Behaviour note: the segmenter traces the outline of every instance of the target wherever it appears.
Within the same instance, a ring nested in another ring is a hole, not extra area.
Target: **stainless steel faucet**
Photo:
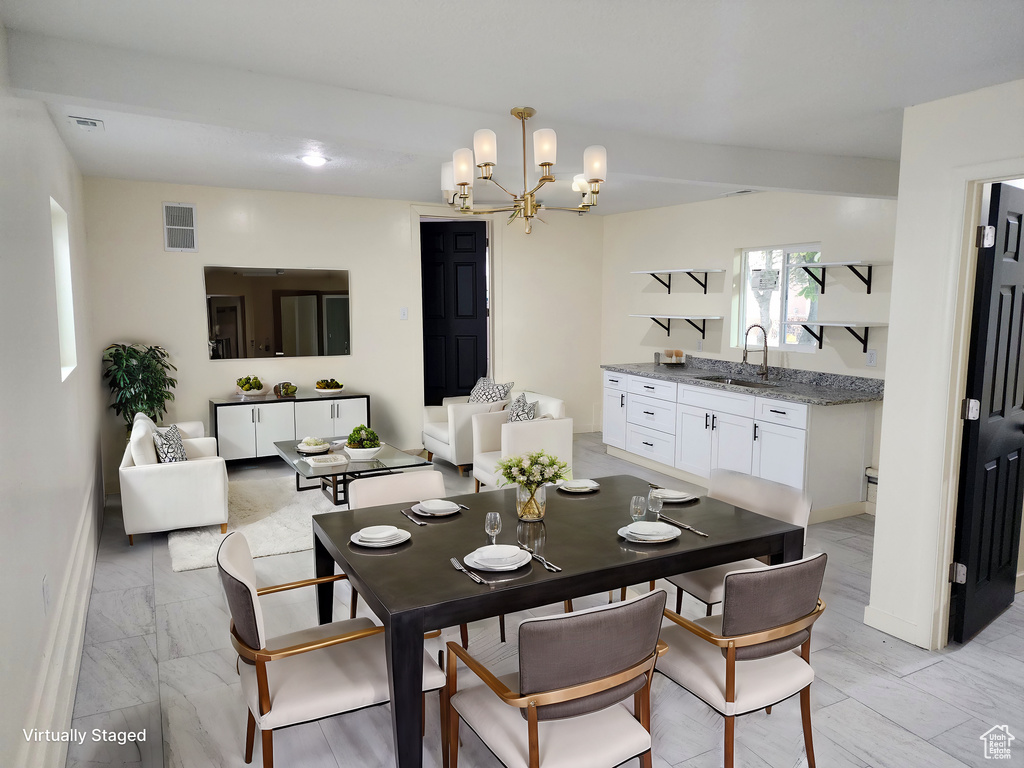
[[[767,334],[765,328],[759,324],[753,324],[746,329],[744,337],[744,345],[742,359],[742,363],[747,363],[748,351],[747,345],[749,334],[752,329],[760,329],[763,337],[763,355],[761,364],[758,371],[757,375],[764,378],[768,377],[767,350]]]

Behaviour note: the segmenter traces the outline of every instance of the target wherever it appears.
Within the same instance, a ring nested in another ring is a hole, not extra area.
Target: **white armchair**
[[[508,422],[508,411],[478,414],[473,416],[473,474],[478,492],[481,485],[497,485],[496,464],[507,457],[540,450],[544,450],[568,463],[571,478],[573,441],[573,420],[565,417],[565,406],[563,400],[533,392],[525,392],[527,402],[536,403],[535,419],[526,421]]]
[[[477,414],[499,412],[510,402],[506,400],[489,403],[470,403],[468,396],[444,398],[441,406],[425,406],[424,411],[423,442],[431,462],[436,457],[455,465],[461,473],[473,460],[472,417]]]
[[[217,443],[214,437],[185,438],[183,434],[203,434],[202,422],[180,424],[187,461],[167,463],[158,463],[153,434],[158,429],[148,417],[136,418],[129,443],[125,450],[119,469],[122,509],[125,530],[132,545],[135,533],[146,533],[219,524],[223,534],[227,531],[228,508],[228,485],[225,460],[217,455]]]

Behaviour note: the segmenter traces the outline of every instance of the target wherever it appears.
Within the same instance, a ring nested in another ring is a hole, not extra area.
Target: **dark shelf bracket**
[[[867,274],[865,275],[860,272],[856,266],[852,265],[847,265],[851,272],[859,278],[866,286],[866,293],[870,295],[871,293],[872,279],[873,267],[870,265],[867,266]]]
[[[664,279],[657,274],[652,272],[653,273],[649,273],[652,277],[660,283],[667,288],[668,294],[671,294],[671,288],[672,276],[670,273],[665,275],[666,279]]]
[[[671,319],[666,318],[664,323],[659,318],[655,317],[651,317],[652,320],[663,329],[666,331],[667,336],[670,336],[671,330]]]
[[[823,347],[823,340],[824,332],[822,327],[818,325],[818,331],[816,334],[812,327],[806,324],[802,324],[802,328],[817,341],[819,350]]]
[[[858,340],[862,345],[863,352],[866,354],[868,350],[868,344],[869,328],[865,327],[863,330],[863,336],[859,335],[853,327],[846,326],[846,330]]]
[[[809,277],[811,279],[818,285],[820,294],[825,294],[825,280],[827,268],[825,267],[814,267],[814,265],[801,265],[801,267]],[[818,276],[811,271],[812,268],[820,269],[821,274]]]
[[[706,329],[706,325],[707,321],[703,320],[700,325],[688,318],[686,318],[686,322],[688,323],[693,327],[701,334],[701,338],[705,340]]]
[[[825,284],[827,267],[819,267],[812,264],[800,265],[805,272],[819,287],[820,294],[825,294]],[[857,265],[846,264],[847,268],[866,286],[866,293],[870,295],[871,291],[873,274],[873,266],[867,265],[867,270],[866,274],[862,273]],[[810,270],[819,268],[820,272],[820,277]]]
[[[704,295],[707,295],[708,290],[708,286],[709,276],[707,272],[699,273],[704,275],[703,283],[696,275],[698,273],[690,272],[685,273],[698,284],[702,287]]]

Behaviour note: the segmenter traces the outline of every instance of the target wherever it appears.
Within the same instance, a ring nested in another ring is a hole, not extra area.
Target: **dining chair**
[[[458,768],[460,716],[507,768],[553,768],[566,765],[610,768],[638,756],[643,767],[652,767],[650,724],[650,687],[656,658],[666,647],[658,640],[667,593],[660,590],[630,600],[572,613],[525,620],[519,627],[518,672],[498,677],[456,644],[448,642],[446,699],[448,753],[445,768]],[[459,660],[474,674],[475,682],[459,690],[457,671]],[[632,697],[631,707],[624,701]]]
[[[442,473],[436,470],[403,472],[358,479],[351,482],[348,488],[349,509],[357,509],[366,507],[417,501],[434,498],[444,498],[446,494]],[[350,617],[355,618],[358,595],[353,586],[350,607]],[[464,648],[468,647],[468,625],[462,624],[460,628],[460,638]],[[500,640],[505,642],[505,622],[503,614],[499,619]]]
[[[811,627],[826,608],[819,596],[827,560],[823,552],[791,563],[734,571],[725,576],[723,613],[691,621],[667,609],[664,615],[674,622],[662,630],[662,638],[669,648],[658,661],[656,670],[705,702],[725,718],[725,768],[733,768],[735,718],[764,708],[769,714],[774,705],[799,693],[805,749],[809,768],[814,768],[809,688],[815,676],[810,664]]]
[[[800,489],[735,471],[715,469],[711,472],[708,497],[715,499],[785,522],[805,528],[805,540],[812,499]],[[731,571],[758,567],[764,564],[761,560],[750,558],[743,560],[671,576],[666,579],[676,587],[676,614],[681,612],[683,592],[688,593],[706,605],[706,616],[712,615],[712,606],[722,602],[724,576]]]
[[[222,541],[215,560],[231,617],[230,638],[241,663],[237,666],[248,711],[244,762],[251,763],[256,729],[261,732],[264,768],[273,767],[273,732],[278,729],[389,702],[389,688],[383,630],[367,618],[344,620],[267,638],[260,600],[262,595],[344,579],[344,573],[258,589],[251,553],[244,535],[233,531]],[[437,664],[423,652],[423,692],[443,689],[447,678]],[[442,711],[442,741],[444,723]]]

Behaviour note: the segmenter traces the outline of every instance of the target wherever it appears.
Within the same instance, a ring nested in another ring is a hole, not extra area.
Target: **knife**
[[[686,530],[703,537],[709,537],[709,535],[686,524],[678,522],[659,513],[658,518],[685,530]]]
[[[402,515],[408,518],[412,522],[420,526],[426,526],[426,523],[416,519],[411,516],[410,511],[405,509],[401,509],[400,511]]]

